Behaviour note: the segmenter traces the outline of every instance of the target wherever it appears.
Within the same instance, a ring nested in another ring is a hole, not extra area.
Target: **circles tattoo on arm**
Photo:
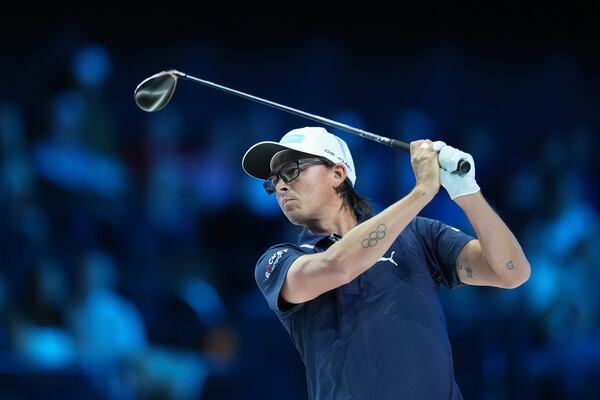
[[[361,246],[364,248],[374,247],[377,244],[378,240],[379,240],[385,237],[386,230],[386,226],[383,224],[379,224],[377,227],[376,231],[370,232],[369,237],[365,239],[361,242]]]

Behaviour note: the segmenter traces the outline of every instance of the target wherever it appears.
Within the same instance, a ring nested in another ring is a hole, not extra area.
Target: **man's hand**
[[[416,186],[420,186],[424,188],[433,196],[439,191],[440,183],[440,171],[437,154],[433,149],[431,140],[418,140],[410,143],[411,164],[416,178]]]
[[[473,158],[470,154],[461,151],[451,146],[446,145],[443,141],[435,141],[432,146],[433,150],[439,153],[440,177],[441,185],[446,189],[452,200],[458,197],[475,193],[481,190],[475,180],[475,164]],[[456,173],[450,171],[456,171],[458,163],[462,159],[468,161],[471,166],[470,171],[465,174]]]

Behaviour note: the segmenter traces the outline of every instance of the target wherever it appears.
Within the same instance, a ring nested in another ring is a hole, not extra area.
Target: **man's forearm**
[[[417,186],[406,196],[376,215],[353,228],[339,241],[330,247],[327,251],[328,258],[336,268],[340,268],[349,281],[362,273],[377,262],[384,254],[403,230],[430,201],[436,194],[431,190]]]
[[[485,200],[481,192],[455,198],[456,203],[463,209],[476,233],[486,260],[490,267],[499,278],[509,286],[515,286],[524,282],[529,278],[531,270],[530,265],[519,243],[511,231]]]

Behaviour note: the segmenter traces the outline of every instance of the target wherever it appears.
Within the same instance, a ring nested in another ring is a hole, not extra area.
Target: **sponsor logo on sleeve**
[[[284,254],[289,250],[287,249],[283,249],[276,252],[270,257],[266,266],[265,273],[265,277],[268,279],[278,263],[283,255]]]

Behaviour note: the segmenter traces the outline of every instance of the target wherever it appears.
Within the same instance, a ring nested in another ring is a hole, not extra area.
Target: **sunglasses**
[[[263,186],[264,190],[270,195],[274,193],[279,179],[281,179],[288,184],[299,176],[301,171],[301,166],[323,164],[329,165],[329,163],[321,159],[308,159],[306,160],[298,160],[287,163],[277,172],[272,174],[264,181]]]

